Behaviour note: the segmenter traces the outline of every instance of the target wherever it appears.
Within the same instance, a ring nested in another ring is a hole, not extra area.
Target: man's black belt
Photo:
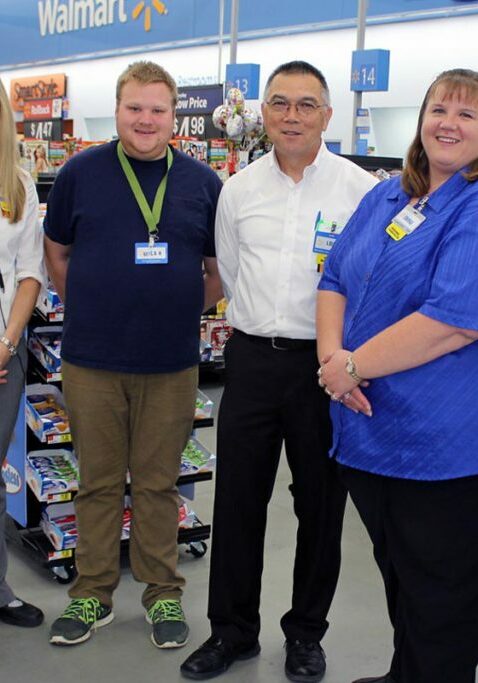
[[[281,337],[268,337],[248,334],[234,327],[234,333],[247,339],[252,342],[269,346],[276,350],[283,351],[288,351],[311,350],[316,348],[316,340],[312,339],[297,339]]]

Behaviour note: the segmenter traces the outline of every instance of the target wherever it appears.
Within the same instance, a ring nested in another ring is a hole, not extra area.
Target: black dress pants
[[[389,613],[394,630],[394,653],[390,673],[396,683],[475,683],[475,673],[478,662],[478,476],[442,481],[427,482],[384,477],[341,466],[341,474],[373,542],[375,558],[384,579]]]
[[[346,492],[339,478],[336,465],[327,455],[331,440],[328,397],[318,388],[316,374],[318,365],[314,348],[284,352],[259,343],[244,335],[234,334],[226,345],[226,381],[218,419],[217,467],[208,614],[213,634],[238,644],[249,644],[257,638],[260,630],[259,610],[267,509],[273,488],[283,442],[292,477],[291,491],[295,513],[298,519],[292,605],[280,622],[286,638],[320,642],[328,626],[326,618],[335,591],[340,565],[340,544]],[[287,597],[279,593],[277,600],[286,602]]]

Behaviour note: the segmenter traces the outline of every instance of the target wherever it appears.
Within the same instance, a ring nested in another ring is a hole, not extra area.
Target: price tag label
[[[62,443],[67,443],[72,441],[71,433],[67,433],[63,434],[59,434],[55,435],[56,434],[48,435],[47,438],[47,443],[53,444]]]
[[[69,558],[73,556],[73,552],[70,548],[69,550],[56,551],[48,553],[48,559],[51,560]]]
[[[50,494],[47,496],[48,500],[48,502],[67,502],[72,500],[72,493],[70,492],[64,492],[66,493]]]
[[[183,115],[177,116],[174,131],[175,135],[185,137],[194,137],[200,140],[217,137],[219,133],[212,123],[212,115],[208,114],[202,115]]]
[[[39,121],[31,120],[24,121],[24,134],[26,139],[36,139],[43,140],[62,141],[62,119],[56,119],[54,120]]]

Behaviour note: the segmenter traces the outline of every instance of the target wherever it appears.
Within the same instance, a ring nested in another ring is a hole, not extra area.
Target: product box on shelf
[[[44,443],[61,443],[70,442],[71,438],[69,420],[65,410],[65,406],[63,397],[61,393],[56,387],[42,384],[34,384],[26,386],[26,420],[28,425],[40,441]]]
[[[191,437],[181,456],[181,475],[191,474],[206,471],[212,471],[215,467],[216,457],[212,454],[195,438]]]
[[[76,521],[73,503],[47,505],[41,514],[40,526],[45,534],[52,544],[55,550],[65,550],[76,547],[77,539],[77,534]]]
[[[214,404],[202,391],[198,389],[197,393],[194,419],[197,420],[206,419],[210,419],[212,416],[212,412]]]
[[[225,319],[208,319],[206,321],[205,340],[212,346],[212,358],[218,360],[222,358],[224,346],[226,342],[233,333],[233,329]]]
[[[76,521],[73,503],[65,503],[61,504],[48,505],[42,513],[40,524],[41,528],[56,550],[66,550],[76,547],[77,541],[77,534]],[[123,516],[123,524],[121,538],[123,540],[128,539],[130,534],[131,514],[131,510],[128,506],[124,511]]]
[[[31,332],[28,341],[28,347],[46,371],[50,373],[61,373],[61,344],[62,326],[46,326],[44,327],[36,327]]]
[[[26,463],[26,481],[39,501],[44,502],[55,500],[70,499],[72,492],[78,491],[78,464],[75,454],[70,450],[62,449],[32,451],[28,453]]]
[[[184,499],[180,497],[180,502],[178,523],[180,529],[188,529],[196,527],[202,525],[198,518],[195,512],[189,507],[188,503]]]
[[[184,139],[180,139],[180,149],[186,154],[200,161],[207,163],[208,157],[208,141],[200,141],[196,139],[192,138],[187,139],[182,138]]]
[[[63,322],[64,307],[56,291],[50,286],[46,287],[43,287],[38,298],[36,306],[38,310],[45,318],[51,322]]]

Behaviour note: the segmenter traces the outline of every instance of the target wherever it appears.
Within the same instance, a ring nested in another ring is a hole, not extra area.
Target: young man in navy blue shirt
[[[199,315],[222,296],[214,249],[214,218],[221,183],[212,170],[167,145],[173,134],[177,93],[175,82],[165,70],[152,62],[136,62],[120,76],[117,86],[116,122],[119,140],[85,151],[70,160],[60,172],[51,193],[45,223],[47,264],[54,284],[66,306],[62,347],[64,392],[80,469],[80,485],[75,505],[79,538],[76,553],[78,576],[69,593],[72,602],[51,627],[50,643],[71,646],[88,640],[92,629],[109,624],[113,620],[112,595],[120,579],[119,557],[127,470],[131,476],[132,516],[130,538],[130,563],[134,578],[146,584],[142,599],[148,621],[153,624],[152,641],[159,649],[185,645],[189,633],[180,602],[184,579],[177,573],[178,479],[181,453],[188,440],[194,415],[199,354]]]

